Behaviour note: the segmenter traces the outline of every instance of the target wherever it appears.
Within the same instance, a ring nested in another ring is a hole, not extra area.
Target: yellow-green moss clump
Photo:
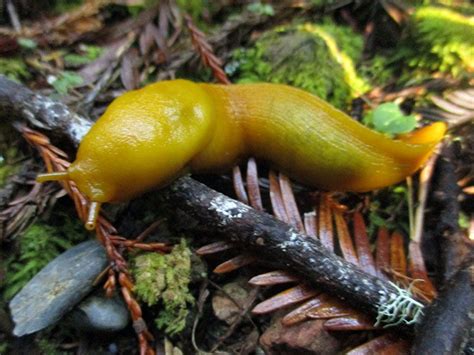
[[[234,76],[237,82],[263,82],[284,83],[309,91],[341,108],[345,107],[351,99],[360,95],[368,89],[366,82],[357,75],[354,63],[360,59],[363,47],[363,40],[361,36],[352,32],[351,28],[335,25],[329,21],[322,24],[305,24],[283,27],[268,32],[262,35],[252,48],[237,50],[233,56],[233,60],[225,69]]]
[[[186,324],[186,318],[188,314],[188,305],[194,304],[194,298],[190,293],[188,287],[191,275],[191,253],[183,238],[180,244],[174,247],[171,253],[166,255],[155,253],[140,254],[134,258],[134,263],[133,272],[136,282],[135,291],[138,297],[150,306],[154,306],[161,301],[163,308],[159,310],[159,314],[155,321],[159,329],[163,329],[167,334],[172,335],[177,333],[183,330]]]
[[[26,63],[20,58],[0,58],[0,74],[7,76],[10,79],[18,82],[29,79],[31,75],[28,70]]]
[[[410,67],[415,68],[425,69],[433,72],[437,71],[449,73],[456,77],[474,71],[474,17],[468,17],[446,8],[427,6],[416,10],[411,19],[410,32],[402,50],[406,61]]]

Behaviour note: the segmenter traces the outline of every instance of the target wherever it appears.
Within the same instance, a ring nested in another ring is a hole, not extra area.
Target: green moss
[[[415,6],[443,6],[448,7],[453,10],[460,12],[464,14],[474,14],[474,9],[472,5],[472,0],[412,0],[410,5]]]
[[[399,57],[411,68],[421,69],[430,72],[440,72],[449,73],[455,77],[459,77],[465,75],[470,72],[474,71],[474,18],[465,16],[449,9],[429,6],[419,8],[412,16],[409,35],[407,39],[403,44],[400,50]]]
[[[55,341],[42,337],[36,340],[36,344],[38,347],[39,352],[40,350],[40,354],[47,355],[63,355],[67,354],[66,352],[58,350],[59,346],[59,344]]]
[[[323,7],[332,5],[336,4],[338,0],[310,0],[310,3],[315,6],[318,7]]]
[[[23,80],[28,80],[31,76],[28,70],[26,63],[20,58],[0,58],[0,73],[15,81],[20,82]]]
[[[51,79],[50,83],[54,88],[60,95],[64,95],[68,93],[68,91],[82,84],[83,80],[82,76],[74,72],[70,71],[61,71],[58,75]]]
[[[53,10],[54,12],[62,14],[75,9],[82,5],[85,2],[82,0],[57,0],[55,3]]]
[[[16,173],[20,169],[20,165],[14,162],[14,159],[17,155],[17,149],[14,147],[10,147],[0,154],[0,188],[4,187],[8,177]]]
[[[383,86],[387,84],[393,75],[393,68],[391,60],[386,57],[378,54],[368,60],[363,61],[359,67],[358,73],[364,78],[368,81],[374,86]]]
[[[265,33],[255,44],[253,48],[236,50],[233,55],[233,61],[225,68],[229,73],[234,74],[239,83],[256,82],[264,82],[283,83],[298,87],[313,93],[339,107],[345,107],[352,98],[360,95],[368,89],[366,82],[358,76],[353,63],[361,58],[363,42],[361,37],[345,27],[337,26],[327,21],[320,25],[310,24],[282,27]]]
[[[194,299],[189,291],[188,285],[190,281],[191,271],[191,253],[183,238],[180,244],[174,247],[173,251],[169,254],[163,255],[155,253],[148,253],[139,255],[134,258],[134,263],[133,272],[136,282],[135,291],[138,297],[150,306],[154,306],[160,302],[163,307],[159,312],[156,322],[157,326],[168,334],[173,335],[183,330],[186,324],[186,319],[188,312],[188,305],[194,303]]]
[[[35,275],[54,258],[71,247],[77,242],[85,239],[86,235],[82,229],[79,231],[80,224],[66,216],[57,216],[57,221],[62,220],[63,222],[60,228],[57,228],[40,223],[35,224],[29,227],[21,236],[19,242],[19,255],[11,255],[6,261],[7,271],[3,286],[3,299],[9,300]]]
[[[334,45],[338,47],[342,53],[349,57],[352,62],[356,63],[361,60],[364,43],[363,37],[353,32],[351,28],[347,26],[338,25],[326,18],[321,24],[310,26],[316,29],[320,29],[319,34],[327,37],[326,42],[335,41]]]
[[[84,65],[90,63],[98,58],[103,52],[103,48],[97,46],[82,44],[79,47],[79,53],[69,53],[64,56],[64,60],[66,65],[70,67],[76,67]]]
[[[209,8],[210,4],[209,1],[205,0],[177,0],[176,2],[180,9],[191,16],[194,20],[198,19],[202,14],[205,9]]]
[[[272,16],[275,14],[273,6],[270,4],[265,4],[258,1],[247,5],[247,10],[258,15],[265,16]]]
[[[375,235],[377,231],[380,227],[384,227],[392,231],[394,230],[402,232],[407,235],[409,235],[408,197],[408,190],[406,184],[403,183],[386,189],[379,190],[373,198],[369,206],[368,221],[368,235]]]
[[[17,137],[16,133],[10,125],[6,123],[2,123],[0,126],[0,188],[4,187],[8,177],[18,172],[21,167],[21,162],[23,159],[22,153],[18,150],[16,141]]]

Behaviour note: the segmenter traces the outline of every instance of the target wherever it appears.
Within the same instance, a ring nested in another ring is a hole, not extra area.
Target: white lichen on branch
[[[423,311],[424,305],[413,298],[410,289],[406,290],[399,287],[395,284],[391,282],[391,283],[397,290],[398,294],[390,294],[390,298],[379,306],[375,326],[383,326],[384,328],[396,326],[403,324],[403,323],[409,325],[417,323],[423,315]]]
[[[222,195],[218,195],[210,201],[209,210],[215,210],[221,218],[222,222],[221,223],[225,225],[233,220],[239,218],[243,218],[244,214],[248,212],[249,208],[243,204],[225,197]]]

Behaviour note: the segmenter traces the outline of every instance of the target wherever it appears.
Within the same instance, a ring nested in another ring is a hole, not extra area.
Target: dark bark
[[[46,133],[50,136],[64,140],[65,139],[77,147],[82,138],[92,125],[91,121],[73,112],[64,104],[34,92],[22,85],[12,81],[1,75],[0,76],[0,116],[9,119],[12,123],[18,120],[23,123],[27,122],[32,128],[40,130]]]
[[[164,199],[171,207],[177,207],[197,220],[201,227],[218,234],[222,239],[239,244],[247,251],[256,255],[266,263],[277,268],[290,269],[303,276],[309,283],[314,283],[328,292],[348,301],[352,304],[375,315],[379,310],[379,306],[387,304],[389,300],[399,296],[399,291],[393,284],[370,275],[326,249],[319,241],[302,234],[292,227],[276,219],[271,215],[257,211],[216,191],[210,189],[206,186],[188,177],[183,177],[161,192]]]
[[[470,248],[466,240],[464,233],[460,230],[458,222],[460,210],[458,198],[460,191],[457,181],[453,163],[453,156],[452,145],[448,142],[443,148],[440,156],[437,162],[433,182],[433,188],[430,201],[433,208],[433,214],[432,219],[434,223],[433,233],[434,239],[439,247],[440,263],[440,284],[442,285],[452,277],[458,270],[464,259],[468,254]]]
[[[417,327],[417,334],[412,351],[413,354],[460,354],[467,344],[470,340],[474,326],[474,267],[470,258],[468,265],[462,268],[450,279],[439,296],[430,306],[426,308],[426,314],[421,322]]]
[[[170,211],[175,214],[177,206],[198,220],[199,223],[217,232],[224,239],[239,243],[244,248],[260,256],[263,261],[278,267],[287,268],[304,276],[308,282],[315,283],[329,293],[345,299],[355,306],[370,312],[375,315],[380,311],[380,306],[386,305],[400,296],[400,291],[393,284],[365,273],[352,264],[345,261],[323,247],[319,241],[301,234],[286,224],[263,212],[258,212],[243,204],[227,197],[185,176],[161,192],[163,197],[171,206]],[[73,146],[77,146],[82,137],[90,127],[90,121],[69,111],[66,106],[34,93],[25,87],[0,76],[0,114],[9,118],[28,122],[33,128],[45,130],[50,134],[69,141]],[[399,320],[397,313],[390,322],[395,322]],[[407,321],[411,320],[411,314],[404,317]],[[420,309],[421,305],[414,308]]]

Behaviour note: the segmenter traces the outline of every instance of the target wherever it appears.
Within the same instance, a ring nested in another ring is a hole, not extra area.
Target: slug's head
[[[39,175],[37,181],[62,180],[73,180],[78,188],[92,202],[86,228],[93,229],[101,203],[126,201],[137,196],[150,189],[166,185],[185,172],[189,163],[210,141],[212,137],[214,124],[213,104],[207,92],[198,84],[183,80],[157,82],[139,90],[131,91],[115,99],[84,138],[79,147],[76,159],[65,172]]]

